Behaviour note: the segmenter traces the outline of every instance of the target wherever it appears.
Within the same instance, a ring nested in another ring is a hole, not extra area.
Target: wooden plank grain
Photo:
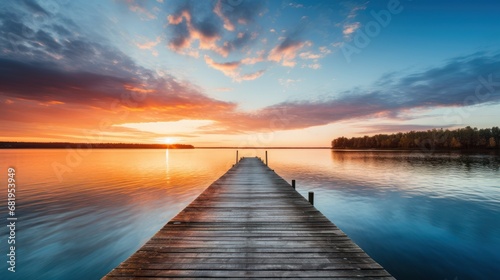
[[[135,253],[106,275],[103,279],[145,279],[196,278],[255,278],[266,279],[277,278],[352,279],[356,278],[373,279],[394,279],[387,271],[372,259],[343,232],[339,229],[285,181],[257,158],[244,158],[210,186]]]

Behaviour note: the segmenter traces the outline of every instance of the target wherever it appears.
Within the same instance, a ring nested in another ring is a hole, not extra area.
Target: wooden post
[[[265,163],[267,167],[268,165],[268,153],[269,152],[265,151]]]
[[[236,165],[238,162],[238,149],[236,152]]]
[[[308,194],[308,199],[311,204],[314,205],[314,192],[311,192],[311,190]]]
[[[292,185],[293,189],[296,189],[296,181],[294,180],[292,180]]]

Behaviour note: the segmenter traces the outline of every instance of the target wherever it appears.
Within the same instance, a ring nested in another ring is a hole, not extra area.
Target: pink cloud
[[[241,62],[242,64],[251,65],[261,62],[265,61],[265,56],[264,58],[265,52],[264,50],[257,52],[257,56],[255,57],[247,57],[241,60]]]
[[[155,41],[147,41],[143,43],[136,43],[136,46],[140,49],[144,49],[149,50],[153,48],[159,44],[161,40],[160,37],[157,37]]]
[[[238,61],[219,63],[216,62],[211,58],[207,55],[204,56],[204,57],[206,64],[213,68],[222,72],[227,76],[231,77],[235,77],[237,75],[238,71],[238,67],[240,66],[240,62]]]
[[[350,35],[358,30],[361,26],[362,25],[358,22],[354,22],[356,23],[349,24],[345,24],[343,28],[343,32],[344,36],[350,37]]]
[[[265,70],[261,70],[253,73],[241,75],[235,78],[237,79],[234,80],[239,81],[247,81],[254,80],[260,77],[264,74]]]
[[[223,20],[224,25],[223,25],[226,30],[230,31],[234,31],[235,29],[235,27],[228,17],[226,17],[222,11],[222,1],[220,0],[218,0],[214,8],[213,12]]]
[[[268,60],[273,61],[280,63],[284,66],[290,67],[294,67],[296,64],[295,59],[299,51],[305,47],[309,47],[313,44],[309,41],[292,41],[287,38],[282,43],[271,50],[268,56]]]
[[[236,61],[221,63],[216,62],[211,58],[205,54],[205,61],[207,65],[214,69],[221,71],[225,76],[229,77],[238,82],[254,80],[260,77],[264,74],[265,70],[261,70],[253,73],[245,74],[240,74],[240,67],[243,63],[240,61]]]

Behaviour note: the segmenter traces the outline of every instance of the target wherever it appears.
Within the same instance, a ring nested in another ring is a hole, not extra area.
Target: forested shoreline
[[[350,138],[342,137],[334,139],[331,143],[333,149],[405,149],[460,150],[487,149],[500,149],[500,128],[496,127],[481,129],[468,127],[451,130],[435,129],[424,131],[418,131],[402,132],[391,134],[378,134],[373,136],[355,137]]]

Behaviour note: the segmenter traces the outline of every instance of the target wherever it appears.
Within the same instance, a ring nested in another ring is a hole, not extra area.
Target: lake
[[[500,155],[494,154],[428,153],[393,151],[333,151],[326,149],[284,149],[269,151],[269,166],[288,181],[297,180],[297,191],[306,197],[309,191],[315,191],[315,206],[371,256],[398,279],[498,279],[500,258]],[[16,273],[7,272],[7,190],[3,192],[0,208],[5,226],[0,227],[0,250],[3,257],[0,274],[0,279],[99,279],[133,253],[166,223],[230,168],[235,160],[235,150],[215,149],[169,150],[90,150],[79,155],[69,150],[1,150],[0,177],[5,187],[9,167],[15,168],[16,190]],[[240,156],[264,156],[264,150],[239,150]]]

